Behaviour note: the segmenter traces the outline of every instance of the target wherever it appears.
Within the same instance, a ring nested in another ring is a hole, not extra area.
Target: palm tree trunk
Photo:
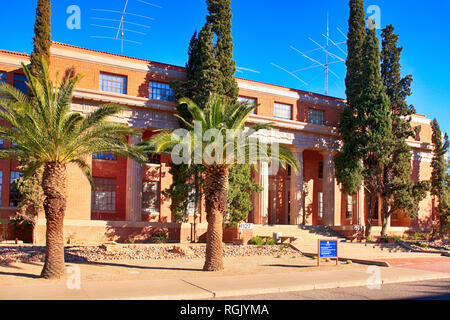
[[[205,188],[206,211],[208,224],[207,233],[206,258],[203,270],[206,271],[218,271],[223,270],[223,249],[222,245],[223,241],[223,219],[226,212],[228,201],[228,184],[229,172],[227,168],[219,167],[211,167],[206,171]]]
[[[46,198],[44,202],[44,208],[47,222],[46,235],[45,261],[41,276],[46,279],[57,279],[62,277],[65,273],[64,251],[63,230],[63,223],[66,206],[66,166],[55,163],[51,163],[46,165],[44,169],[42,186]]]

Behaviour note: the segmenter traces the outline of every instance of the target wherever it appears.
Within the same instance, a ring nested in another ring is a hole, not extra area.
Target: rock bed
[[[450,240],[436,240],[432,241],[428,241],[408,242],[403,242],[402,245],[404,247],[411,250],[427,252],[428,251],[435,251],[450,252]],[[426,247],[424,247],[420,244],[426,244]]]
[[[196,245],[192,246],[186,245],[193,253],[193,255],[184,256],[184,255],[172,252],[174,245],[149,246],[141,245],[121,245],[120,251],[107,251],[99,246],[93,247],[65,247],[65,262],[90,262],[122,260],[157,260],[181,258],[191,259],[196,258],[204,258],[206,245]],[[44,258],[44,247],[20,246],[0,247],[0,265],[7,265],[16,262],[30,263],[31,262],[42,262]],[[237,246],[227,245],[224,249],[224,257],[265,256],[270,256],[297,255],[300,253],[290,247],[272,246]]]

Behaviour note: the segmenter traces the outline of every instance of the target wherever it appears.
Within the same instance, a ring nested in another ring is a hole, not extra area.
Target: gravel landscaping
[[[119,245],[113,246],[114,250],[107,250],[101,246],[74,246],[65,248],[65,262],[83,262],[87,263],[92,262],[126,260],[157,260],[183,258],[187,259],[200,258],[204,258],[206,245],[181,245],[181,247],[187,247],[191,254],[185,255],[173,252],[174,245]],[[224,257],[276,256],[297,255],[300,253],[291,247],[279,246],[275,245],[271,246],[255,246],[251,245],[241,246],[228,245],[224,247]],[[0,246],[0,265],[7,265],[17,262],[26,263],[39,262],[43,262],[44,258],[44,247],[30,246]]]
[[[450,252],[450,240],[435,240],[433,241],[424,241],[404,242],[400,243],[404,248],[416,251],[426,252],[431,251],[435,251]]]

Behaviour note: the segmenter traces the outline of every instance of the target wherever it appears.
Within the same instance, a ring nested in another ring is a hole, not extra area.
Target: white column
[[[267,162],[259,162],[258,167],[258,185],[264,189],[258,195],[258,205],[259,213],[258,211],[259,220],[259,224],[267,224],[268,222],[269,195],[269,171]]]
[[[333,226],[335,219],[335,180],[334,161],[334,157],[333,153],[327,152],[323,152],[324,162],[323,183],[324,205],[324,213],[323,224],[326,226]]]
[[[362,226],[365,226],[365,220],[366,222],[365,215],[365,204],[364,195],[365,197],[364,191],[364,187],[365,186],[361,185],[358,190],[358,224]]]
[[[127,180],[126,209],[126,221],[141,221],[142,191],[142,167],[139,163],[129,158],[127,160]],[[136,144],[141,141],[141,137],[131,136],[130,139],[130,144]]]
[[[297,149],[295,152],[296,157],[300,165],[300,171],[296,173],[292,167],[290,182],[290,225],[299,225],[302,223],[303,213],[303,182],[304,178],[303,173],[303,150]]]

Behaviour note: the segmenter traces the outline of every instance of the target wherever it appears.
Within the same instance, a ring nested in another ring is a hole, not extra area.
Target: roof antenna
[[[129,0],[126,0],[125,6],[121,16],[121,21],[120,19],[119,27],[117,32],[116,39],[118,39],[119,35],[119,31],[121,34],[121,54],[123,55],[124,31],[124,16],[126,12],[126,10]]]
[[[311,38],[309,38],[318,48],[303,52],[291,45],[290,48],[300,54],[305,58],[313,63],[313,64],[304,68],[299,69],[292,71],[287,70],[271,62],[272,65],[289,74],[302,82],[307,85],[317,78],[317,76],[313,78],[313,80],[306,82],[299,77],[298,73],[308,70],[320,67],[324,68],[324,92],[327,96],[329,92],[329,73],[333,74],[337,79],[341,79],[338,75],[330,69],[330,65],[345,62],[345,57],[343,58],[331,52],[330,48],[336,48],[342,52],[346,57],[346,52],[339,46],[347,42],[336,42],[332,40],[330,36],[329,21],[329,15],[327,12],[327,26],[326,34],[321,34],[327,40],[323,46]],[[310,54],[311,52],[322,51],[325,55],[325,63],[322,63],[317,59],[312,58]],[[342,31],[338,30],[344,35]]]
[[[120,20],[116,19],[105,18],[99,17],[94,17],[91,19],[97,20],[119,22],[119,27],[114,27],[105,25],[91,24],[91,26],[104,28],[117,30],[115,37],[107,36],[90,36],[93,38],[109,39],[113,40],[117,40],[121,42],[121,53],[123,56],[124,50],[124,42],[128,42],[138,44],[143,44],[140,42],[126,39],[124,32],[144,35],[145,37],[146,33],[139,31],[129,29],[125,28],[125,23],[136,26],[149,29],[150,26],[138,23],[125,20],[125,16],[129,16],[136,17],[149,20],[155,20],[154,18],[138,14],[127,12],[127,10],[130,0],[125,0],[125,4],[123,10],[121,11],[105,9],[91,9],[94,11],[110,13],[116,14],[120,14]],[[161,6],[144,1],[140,0],[137,0],[138,2],[154,7],[162,9]]]

